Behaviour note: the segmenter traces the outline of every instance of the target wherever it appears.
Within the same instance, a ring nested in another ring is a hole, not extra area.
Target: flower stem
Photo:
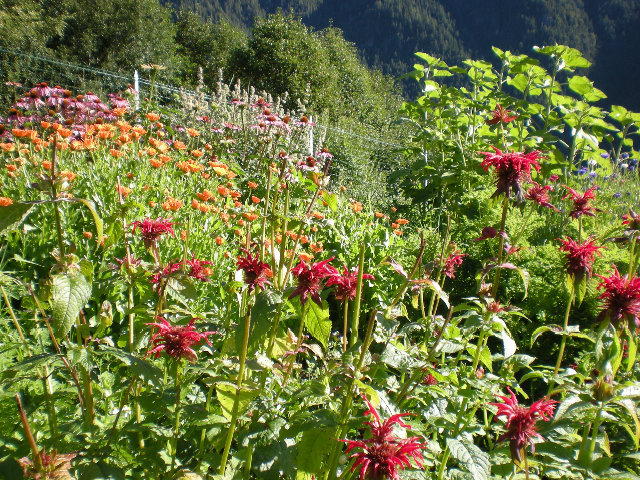
[[[355,298],[351,329],[350,346],[354,346],[358,340],[358,333],[360,310],[361,300],[363,285],[364,264],[365,254],[365,244],[361,242],[358,268],[357,289]]]
[[[239,372],[236,382],[236,392],[233,405],[231,423],[228,431],[219,471],[220,476],[224,476],[229,452],[238,419],[239,409],[240,394],[243,381],[248,345],[251,317],[251,303],[247,307],[247,314],[245,320],[245,326],[243,342],[243,347],[240,358]]]
[[[347,340],[348,330],[348,318],[349,304],[349,300],[345,299],[343,310],[343,342],[342,340],[343,348],[343,353],[346,352],[348,344],[348,338]]]
[[[26,413],[22,405],[21,400],[19,394],[15,394],[15,398],[17,403],[18,408],[20,417],[25,431],[25,435],[32,451],[33,457],[33,463],[36,469],[36,471],[40,473],[42,469],[42,464],[39,450],[36,443],[26,416]]]
[[[57,234],[58,244],[61,260],[65,255],[65,250],[64,246],[61,222],[61,218],[57,201],[57,194],[55,184],[55,171],[57,156],[57,139],[54,138],[54,141],[50,174],[51,178],[51,197],[54,210],[56,230]]]
[[[595,449],[599,427],[601,422],[602,417],[602,413],[604,406],[604,402],[600,402],[600,404],[594,420],[592,426],[591,436],[589,446],[588,455],[586,461],[587,465],[591,465],[591,463]]]
[[[499,244],[497,262],[496,267],[497,269],[492,288],[491,295],[494,300],[497,300],[497,295],[501,272],[501,266],[503,257],[504,245],[505,227],[508,208],[509,197],[505,195],[503,206],[501,221],[500,231],[499,233],[500,237]]]
[[[565,314],[563,326],[563,333],[560,348],[558,355],[552,378],[551,379],[548,390],[547,395],[549,395],[555,385],[555,378],[559,371],[562,361],[567,340],[567,331],[569,318],[572,304],[575,298],[575,292],[572,292],[566,309]]]
[[[303,330],[306,318],[309,308],[309,299],[303,306],[302,310],[298,335],[296,343],[293,354],[285,375],[280,391],[284,390],[287,384],[293,370],[297,357],[298,352],[301,347],[303,339]]]
[[[175,363],[175,387],[176,391],[175,408],[175,420],[172,444],[171,468],[174,469],[177,450],[179,431],[181,408],[180,409],[181,397],[181,382],[180,384],[181,368],[180,361],[176,360]]]

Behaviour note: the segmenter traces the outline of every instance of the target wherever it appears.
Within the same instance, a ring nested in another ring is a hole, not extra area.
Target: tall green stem
[[[175,467],[175,462],[177,450],[178,442],[180,421],[181,407],[181,384],[180,380],[181,372],[181,365],[179,360],[175,360],[175,387],[176,391],[175,406],[175,419],[173,436],[172,443],[172,447],[171,468]]]
[[[361,242],[360,248],[360,252],[358,266],[357,288],[354,306],[351,329],[350,345],[353,347],[358,342],[358,334],[360,310],[361,300],[363,285],[365,250],[365,244]]]
[[[233,438],[239,414],[239,405],[241,389],[243,381],[248,345],[251,319],[251,303],[247,307],[247,313],[245,319],[245,325],[243,341],[243,347],[241,352],[239,370],[238,376],[236,382],[236,391],[232,413],[231,423],[228,431],[219,471],[220,476],[224,476],[229,452]]]
[[[550,382],[547,395],[549,395],[555,385],[555,378],[559,371],[562,361],[567,340],[568,334],[567,330],[571,307],[574,301],[575,297],[575,292],[572,292],[568,303],[566,308],[564,320],[563,325],[563,331],[560,348],[558,356],[554,370],[553,375]]]
[[[501,272],[501,268],[503,257],[505,234],[506,217],[507,217],[509,197],[505,195],[503,206],[500,229],[499,234],[500,238],[499,243],[498,254],[496,266],[497,269],[492,288],[491,294],[493,299],[497,301],[497,295]]]

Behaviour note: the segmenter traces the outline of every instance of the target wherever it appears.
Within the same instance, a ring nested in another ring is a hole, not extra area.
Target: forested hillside
[[[492,58],[491,45],[516,52],[529,54],[533,45],[566,44],[578,49],[594,64],[588,74],[609,97],[606,103],[621,104],[640,109],[640,92],[633,87],[640,65],[640,0],[522,0],[518,1],[496,0],[477,2],[466,0],[241,0],[165,0],[171,6],[193,10],[203,17],[216,21],[223,18],[236,25],[247,28],[252,25],[254,17],[273,13],[279,8],[301,16],[305,24],[320,30],[330,25],[343,29],[345,39],[355,43],[367,63],[395,76],[399,76],[410,70],[414,62],[412,54],[417,51],[424,51],[441,57],[450,64],[468,58]]]

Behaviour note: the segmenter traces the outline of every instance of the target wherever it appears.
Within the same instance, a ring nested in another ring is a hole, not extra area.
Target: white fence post
[[[139,77],[138,70],[134,70],[134,88],[136,93],[135,94],[135,110],[139,110],[140,106],[140,102]]]
[[[314,154],[314,147],[313,142],[314,144],[313,131],[313,125],[310,127],[309,138],[309,156],[313,156]],[[310,114],[309,119],[309,124],[313,124],[313,118]]]

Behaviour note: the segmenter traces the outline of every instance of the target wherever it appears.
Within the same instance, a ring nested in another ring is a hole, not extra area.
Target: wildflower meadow
[[[0,111],[0,473],[2,479],[292,479],[433,479],[640,479],[640,368],[636,360],[640,327],[640,217],[637,139],[640,115],[620,106],[598,107],[605,95],[580,71],[590,65],[577,50],[560,45],[538,48],[532,57],[494,49],[495,63],[471,60],[453,66],[421,52],[411,76],[420,84],[421,96],[404,104],[396,119],[407,143],[395,152],[404,163],[385,178],[387,195],[359,199],[335,174],[341,151],[325,148],[311,111],[286,109],[281,99],[222,85],[209,102],[165,103],[151,91],[136,110],[134,88],[101,96],[49,84],[15,85],[15,101]]]

